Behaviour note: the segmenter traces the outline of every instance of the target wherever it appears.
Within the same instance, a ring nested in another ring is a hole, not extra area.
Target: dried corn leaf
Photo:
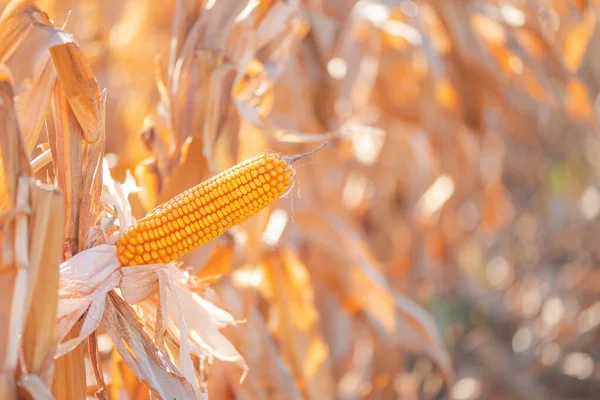
[[[153,396],[172,399],[191,399],[195,398],[194,390],[190,384],[171,362],[168,357],[155,346],[149,336],[144,332],[142,324],[135,313],[128,304],[114,293],[108,293],[105,311],[102,319],[105,329],[111,336],[120,355],[137,377],[148,386]]]
[[[565,39],[564,50],[564,57],[566,66],[570,71],[575,72],[578,70],[589,46],[592,36],[597,28],[597,22],[596,17],[592,12],[587,12],[582,22],[578,24],[569,31]]]
[[[55,330],[58,296],[58,267],[62,259],[62,241],[64,225],[63,220],[63,195],[44,187],[32,183],[31,201],[32,199],[31,236],[29,248],[30,258],[29,271],[30,275],[29,312],[22,339],[23,343],[23,355],[26,371],[40,376],[44,382],[49,383],[53,354],[55,347]]]
[[[6,308],[2,313],[5,323],[0,331],[0,339],[4,339],[0,348],[0,361],[3,366],[4,375],[8,376],[16,371],[19,360],[19,353],[22,332],[27,316],[27,305],[30,280],[28,268],[29,262],[28,242],[29,236],[29,213],[21,211],[9,219],[11,220],[3,225],[3,270],[1,276],[3,293],[9,296],[4,304]],[[19,176],[17,182],[16,209],[27,210],[30,206],[30,182],[27,176]],[[9,396],[14,387],[13,377],[0,381],[0,396]]]
[[[180,56],[185,41],[193,25],[199,18],[202,8],[202,3],[192,0],[177,0],[175,8],[174,24],[169,59],[169,76],[172,76],[175,64]]]
[[[233,257],[234,247],[231,239],[227,240],[216,240],[211,252],[210,252],[206,262],[199,263],[195,264],[202,266],[194,275],[205,278],[214,277],[230,274],[232,268],[231,264]]]
[[[100,196],[102,191],[103,173],[103,159],[105,147],[105,120],[106,98],[106,91],[103,91],[100,97],[99,119],[100,125],[98,133],[98,138],[94,143],[84,144],[82,157],[83,167],[83,177],[80,202],[81,210],[86,210],[79,215],[78,227],[78,243],[80,252],[88,247],[88,233],[95,225],[102,206],[100,200]]]
[[[594,115],[594,111],[586,87],[580,80],[575,79],[571,79],[567,82],[566,93],[566,110],[572,117],[590,120]]]
[[[55,85],[50,107],[49,121],[47,125],[49,142],[54,166],[64,166],[55,169],[56,179],[58,186],[65,195],[65,228],[64,249],[67,259],[78,252],[79,245],[77,244],[80,212],[80,202],[82,194],[83,170],[82,171],[83,155],[82,129],[69,105],[68,100],[62,88],[62,84],[59,80]]]
[[[65,43],[67,44],[52,47],[50,50],[52,61],[69,105],[81,128],[81,136],[86,142],[91,143],[96,142],[99,137],[103,122],[102,107],[98,84],[94,76],[81,51],[75,43]]]
[[[271,325],[275,327],[277,337],[285,358],[291,366],[292,370],[305,397],[309,399],[333,399],[335,395],[335,390],[329,358],[329,351],[320,331],[319,318],[314,305],[314,301],[310,278],[307,269],[294,253],[289,252],[283,253],[271,253],[262,263],[273,309]]]
[[[114,399],[123,398],[127,398],[131,400],[150,400],[150,392],[145,384],[141,382],[128,366],[116,350],[113,350],[111,357],[111,376],[110,397]]]
[[[52,47],[74,42],[73,36],[69,33],[54,27],[47,15],[43,12],[31,0],[13,0],[7,7],[0,18],[0,60],[10,66],[14,67],[18,90],[22,90],[26,84],[32,82],[42,71],[48,58],[48,51]]]
[[[301,399],[301,394],[295,383],[290,370],[281,357],[276,344],[269,332],[267,325],[253,301],[250,293],[241,291],[236,288],[230,278],[224,278],[219,280],[214,288],[221,302],[232,314],[236,319],[246,321],[242,324],[225,330],[225,334],[239,350],[248,364],[249,371],[246,379],[242,382],[234,378],[236,374],[232,371],[233,365],[224,363],[216,363],[210,367],[208,377],[209,399],[216,399],[224,398],[225,393],[230,392],[237,398],[276,398]]]
[[[30,89],[23,93],[17,96],[15,100],[17,109],[26,141],[28,151],[31,152],[37,143],[47,114],[48,107],[57,77],[56,73],[49,59],[41,73],[37,76]]]
[[[5,211],[10,207],[14,207],[16,199],[18,177],[24,175],[29,175],[30,171],[29,162],[29,157],[21,133],[17,116],[14,108],[13,97],[13,82],[11,74],[9,70],[6,66],[0,64],[0,96],[2,96],[2,101],[0,109],[0,120],[2,125],[0,139],[0,153],[2,156],[2,161],[0,164],[0,213]]]
[[[426,353],[437,363],[450,382],[452,378],[450,362],[447,354],[441,343],[437,328],[430,315],[409,299],[394,291],[378,269],[376,261],[354,227],[343,219],[328,212],[314,212],[297,215],[298,223],[303,227],[308,239],[315,246],[324,250],[337,260],[336,267],[322,274],[311,271],[319,279],[327,279],[326,284],[337,290],[343,301],[352,310],[365,312],[379,332],[390,340],[395,338],[400,346],[409,351]],[[365,297],[363,293],[370,293]]]

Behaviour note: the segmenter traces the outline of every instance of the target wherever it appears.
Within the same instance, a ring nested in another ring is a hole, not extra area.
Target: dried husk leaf
[[[565,65],[570,71],[575,72],[578,70],[589,46],[590,41],[594,32],[597,28],[597,19],[592,12],[586,12],[583,20],[569,31],[565,38],[564,53]]]
[[[160,351],[153,343],[151,339],[144,331],[143,327],[136,314],[126,302],[113,292],[107,295],[106,305],[103,320],[104,327],[113,340],[120,355],[137,377],[148,386],[153,396],[157,396],[161,398],[180,399],[191,399],[195,398],[194,390],[185,378],[170,361],[167,355]]]

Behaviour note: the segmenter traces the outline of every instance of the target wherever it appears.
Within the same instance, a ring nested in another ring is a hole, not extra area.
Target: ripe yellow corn
[[[285,158],[276,153],[267,153],[249,159],[180,194],[154,209],[124,232],[116,241],[117,255],[122,265],[129,266],[156,263],[168,263],[212,240],[228,229],[254,215],[272,203],[289,189],[295,172],[290,163],[299,157]]]

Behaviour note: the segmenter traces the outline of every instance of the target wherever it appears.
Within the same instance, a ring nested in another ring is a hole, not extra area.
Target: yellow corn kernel
[[[169,201],[157,207],[123,233],[118,239],[116,243],[118,257],[122,264],[129,266],[144,264],[172,262],[186,252],[194,250],[222,233],[236,224],[247,219],[272,203],[290,188],[295,172],[290,164],[300,157],[285,158],[276,153],[267,153],[249,159],[180,194]]]

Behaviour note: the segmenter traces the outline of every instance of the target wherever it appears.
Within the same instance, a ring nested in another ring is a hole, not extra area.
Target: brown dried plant
[[[600,5],[593,1],[545,0],[386,1],[178,0],[174,2],[15,0],[0,3],[0,283],[0,398],[115,399],[298,399],[479,398],[499,399],[592,398],[599,392],[597,331],[600,324],[597,236],[600,202],[597,124],[599,65],[595,51]],[[328,147],[297,163],[293,188],[272,206],[174,263],[123,267],[116,256],[114,241],[146,211],[241,161],[265,152],[304,153],[327,141]]]

